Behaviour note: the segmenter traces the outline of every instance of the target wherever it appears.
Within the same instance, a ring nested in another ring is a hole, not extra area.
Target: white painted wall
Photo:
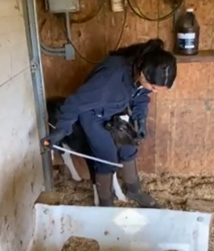
[[[0,251],[24,251],[33,233],[33,204],[38,195],[43,188],[43,176],[39,146],[38,134],[36,126],[36,118],[34,106],[34,102],[29,64],[28,54],[21,2],[18,0],[0,0]]]

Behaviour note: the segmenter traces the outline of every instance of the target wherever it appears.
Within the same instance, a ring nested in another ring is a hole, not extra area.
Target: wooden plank
[[[183,55],[185,56],[181,55],[175,55],[177,59],[177,62],[180,63],[186,63],[203,62],[214,62],[214,50],[202,50],[196,55],[187,55],[189,56]]]
[[[50,192],[42,191],[35,202],[35,204],[39,203],[41,204],[56,205],[65,204],[63,203],[65,199],[65,194],[57,192]]]

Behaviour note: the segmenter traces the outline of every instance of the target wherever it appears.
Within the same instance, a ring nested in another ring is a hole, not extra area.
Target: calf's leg
[[[122,191],[122,190],[117,177],[117,175],[116,171],[113,175],[113,188],[115,195],[119,201],[127,202],[127,198],[126,197]]]
[[[72,178],[76,181],[81,181],[81,178],[77,172],[75,168],[70,154],[65,152],[62,155],[62,156],[64,163],[69,169],[71,173]],[[63,144],[63,148],[68,149],[66,150],[70,150],[69,146],[68,146],[65,144]]]
[[[54,160],[54,150],[51,150],[51,159],[53,163]]]

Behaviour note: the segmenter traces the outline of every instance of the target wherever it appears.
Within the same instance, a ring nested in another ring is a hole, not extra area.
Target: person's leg
[[[118,163],[117,149],[112,138],[110,134],[103,126],[103,122],[102,118],[97,117],[95,113],[91,112],[87,112],[79,115],[79,121],[86,135],[88,143],[90,147],[93,156],[102,159],[113,162]],[[113,206],[113,197],[114,199],[113,192],[113,175],[117,169],[116,167],[95,161],[94,166],[96,175],[95,180],[96,178],[96,185],[100,203],[100,206]]]
[[[125,187],[127,197],[132,200],[136,201],[140,206],[145,207],[155,207],[155,201],[152,197],[141,190],[141,186],[137,170],[136,162],[135,162],[137,151],[137,147],[131,146],[122,146],[118,151],[119,158],[120,160],[123,164],[124,165],[122,171],[123,179]]]

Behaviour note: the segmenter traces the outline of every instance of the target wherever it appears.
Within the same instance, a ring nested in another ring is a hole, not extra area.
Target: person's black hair
[[[168,51],[164,50],[164,43],[161,39],[157,38],[158,39],[152,39],[144,43],[139,43],[126,47],[119,48],[118,50],[109,52],[109,55],[116,56],[122,56],[126,58],[131,61],[133,65],[133,69],[135,74],[140,74],[142,72],[146,80],[151,84],[161,86],[166,86],[167,88],[171,88],[176,77],[177,73],[177,65],[176,58],[173,54]]]

